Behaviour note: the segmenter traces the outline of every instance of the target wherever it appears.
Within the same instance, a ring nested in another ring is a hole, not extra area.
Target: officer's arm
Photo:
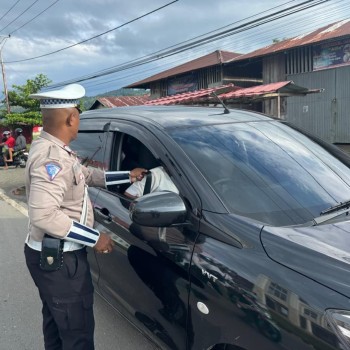
[[[103,171],[98,169],[92,168],[83,167],[83,171],[87,185],[93,187],[106,187],[110,185],[116,185],[120,184],[131,183],[142,180],[143,177],[147,170],[143,168],[136,168],[131,171]]]

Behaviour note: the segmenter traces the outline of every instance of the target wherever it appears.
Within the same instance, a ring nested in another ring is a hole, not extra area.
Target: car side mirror
[[[142,226],[157,227],[167,227],[176,224],[185,223],[187,213],[185,204],[179,195],[173,192],[167,192],[164,191],[160,192],[156,192],[148,194],[134,200],[131,204],[129,209],[131,220],[135,223]]]

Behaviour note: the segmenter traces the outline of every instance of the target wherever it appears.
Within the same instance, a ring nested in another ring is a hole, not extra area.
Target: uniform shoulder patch
[[[47,163],[46,162],[45,166],[48,176],[49,174],[49,179],[52,181],[62,169],[58,164],[51,162]]]
[[[54,160],[59,160],[61,158],[60,151],[61,150],[58,146],[54,145],[50,145],[48,154],[48,158]]]

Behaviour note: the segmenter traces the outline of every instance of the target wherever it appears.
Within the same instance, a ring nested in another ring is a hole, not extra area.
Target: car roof
[[[274,119],[265,115],[252,111],[237,109],[230,109],[230,114],[224,114],[224,108],[220,107],[205,107],[183,106],[130,106],[128,107],[122,107],[101,109],[93,110],[85,112],[81,115],[81,119],[94,119],[100,117],[110,119],[121,119],[132,120],[161,125],[164,129],[172,128],[198,126],[221,124],[239,122],[266,121],[270,121]]]

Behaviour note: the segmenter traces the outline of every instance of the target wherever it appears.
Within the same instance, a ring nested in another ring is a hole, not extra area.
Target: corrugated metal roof
[[[252,96],[265,94],[270,93],[274,93],[284,88],[289,85],[293,84],[293,82],[289,81],[281,81],[283,82],[279,82],[261,85],[256,86],[247,88],[245,88],[235,91],[230,92],[223,94],[220,95],[220,98],[225,99],[233,98],[237,98],[247,96]],[[300,87],[301,91],[307,91],[308,89]]]
[[[138,96],[123,96],[105,97],[101,97],[97,99],[90,109],[94,109],[93,107],[95,106],[96,102],[98,102],[104,106],[110,108],[117,107],[132,106],[143,105],[148,101],[150,96],[148,95],[140,95]]]
[[[318,29],[310,33],[300,35],[290,39],[284,40],[278,43],[270,45],[247,54],[244,54],[238,57],[236,57],[225,63],[236,61],[240,61],[249,58],[257,57],[279,52],[287,50],[296,47],[308,45],[344,36],[350,35],[350,19],[346,19],[338,22],[333,23]]]
[[[164,97],[146,102],[145,105],[167,105],[182,104],[194,102],[198,102],[201,98],[208,97],[213,92],[220,93],[234,90],[241,89],[240,87],[233,86],[233,84],[230,84],[217,87],[198,90],[199,91],[189,92],[183,93],[170,96]]]
[[[278,82],[246,88],[242,88],[231,84],[213,88],[204,89],[197,91],[184,93],[152,100],[145,103],[147,105],[168,105],[196,103],[203,101],[207,103],[209,100],[213,102],[217,99],[210,94],[214,92],[223,100],[239,99],[244,98],[255,97],[266,98],[266,96],[278,93],[284,94],[303,95],[311,93],[315,93],[323,91],[323,89],[310,89],[296,85],[293,81],[281,81],[283,82]]]
[[[127,88],[138,87],[141,85],[180,74],[203,68],[209,67],[227,62],[231,60],[235,57],[240,56],[240,54],[227,51],[217,50],[214,52],[209,54],[175,67],[162,72],[140,81],[127,86]]]

